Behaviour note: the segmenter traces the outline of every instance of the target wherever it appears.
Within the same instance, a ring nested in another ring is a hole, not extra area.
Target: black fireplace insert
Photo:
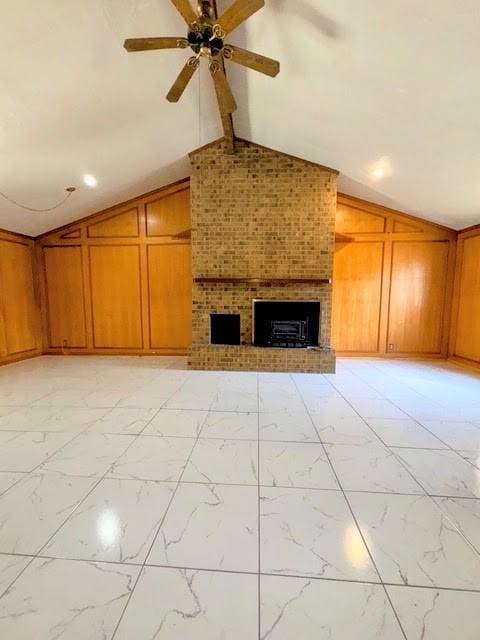
[[[319,346],[320,317],[320,301],[279,301],[253,300],[253,309],[254,323],[253,342],[254,346],[284,348],[303,348]]]

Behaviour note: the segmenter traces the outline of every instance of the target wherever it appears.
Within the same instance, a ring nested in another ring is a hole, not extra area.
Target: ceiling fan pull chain
[[[63,205],[72,195],[76,191],[76,187],[68,187],[65,189],[66,195],[58,203],[50,207],[44,208],[37,208],[22,204],[6,195],[0,191],[0,197],[1,197],[10,203],[26,211],[36,213],[44,213],[51,212],[57,209]]]

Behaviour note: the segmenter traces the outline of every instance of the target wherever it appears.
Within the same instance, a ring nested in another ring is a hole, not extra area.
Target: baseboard
[[[376,359],[396,360],[395,359],[416,361],[435,360],[447,360],[446,356],[442,354],[414,354],[392,353],[382,353],[360,352],[347,352],[337,351],[336,354],[337,358],[363,359],[367,358]]]
[[[103,349],[63,348],[48,348],[43,351],[43,355],[50,355],[57,356],[61,355],[74,356],[186,356],[188,352],[187,349],[160,349],[152,350],[130,349],[121,349],[117,348],[107,349]]]
[[[477,373],[480,369],[480,362],[472,360],[458,356],[450,356],[447,361],[463,368],[475,370]]]
[[[41,356],[42,354],[41,350],[36,349],[36,350],[29,351],[15,354],[7,355],[9,356],[0,357],[0,366],[2,366],[30,359]]]

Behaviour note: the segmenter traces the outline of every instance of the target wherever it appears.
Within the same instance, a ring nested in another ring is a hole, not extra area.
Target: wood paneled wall
[[[40,310],[36,295],[36,288],[34,278],[34,241],[24,236],[0,230],[0,364],[30,357],[40,354],[42,346],[40,324]]]
[[[44,349],[45,353],[184,354],[191,343],[191,281],[189,180],[176,184],[77,222],[38,239],[37,257],[41,274],[40,283],[44,332]]]
[[[184,354],[191,342],[190,192],[188,179],[72,224],[36,240],[36,270],[33,263],[34,240],[0,231],[0,363],[44,353]],[[446,228],[340,194],[338,201],[334,279],[332,346],[342,355],[392,357],[447,357],[450,337],[450,355],[480,363],[480,239],[480,229],[459,234],[457,268],[455,272],[456,233]],[[40,307],[43,327],[43,337],[39,323]]]
[[[450,346],[450,353],[453,358],[462,360],[471,364],[480,365],[480,226],[460,233],[458,237],[457,258],[452,326]]]
[[[448,229],[350,197],[340,195],[338,201],[336,232],[337,236],[333,285],[333,321],[332,344],[340,355],[349,355],[419,357],[446,357],[448,350],[449,327],[455,263],[456,233]]]

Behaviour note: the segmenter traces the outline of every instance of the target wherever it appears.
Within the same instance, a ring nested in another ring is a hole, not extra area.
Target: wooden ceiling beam
[[[225,140],[226,142],[226,151],[231,154],[235,154],[235,135],[232,114],[225,114],[220,110],[221,117]],[[211,0],[211,3],[215,19],[218,19],[218,13],[217,0]],[[222,56],[219,56],[219,64],[224,74],[226,75],[226,71],[224,61]]]

